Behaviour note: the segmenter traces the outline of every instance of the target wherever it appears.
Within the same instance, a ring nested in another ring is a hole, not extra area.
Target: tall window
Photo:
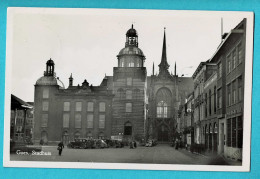
[[[101,129],[105,128],[105,115],[99,115],[99,128]]]
[[[76,114],[75,117],[75,128],[81,128],[81,114]]]
[[[218,89],[217,91],[218,101],[218,109],[222,108],[222,89]]]
[[[43,89],[43,98],[45,98],[45,99],[49,98],[49,89]]]
[[[87,105],[87,110],[88,112],[92,112],[94,109],[94,103],[92,102],[88,102]]]
[[[132,91],[130,90],[126,90],[126,99],[132,99]]]
[[[230,147],[231,145],[231,119],[227,119],[227,146]]]
[[[70,111],[70,102],[64,102],[64,111]]]
[[[214,114],[216,114],[216,86],[214,86]]]
[[[227,106],[230,106],[231,104],[231,84],[228,84],[227,87],[227,98],[228,96],[227,101]]]
[[[49,102],[47,101],[43,101],[42,104],[42,111],[48,111],[49,107]]]
[[[205,117],[207,117],[207,99],[208,101],[207,97],[207,93],[205,93]]]
[[[48,123],[48,114],[42,114],[41,128],[42,127],[47,127]]]
[[[236,118],[232,118],[232,147],[236,147]]]
[[[87,117],[87,128],[93,128],[93,114],[88,114]]]
[[[70,118],[69,114],[63,114],[63,128],[69,128],[69,118]]]
[[[232,83],[232,104],[235,104],[236,102],[236,94],[237,96],[236,91],[236,81],[235,79]]]
[[[212,94],[210,89],[209,91],[209,115],[211,115],[211,100],[212,102],[211,98]]]
[[[126,112],[132,112],[132,103],[126,103]]]
[[[236,66],[237,55],[236,54],[236,50],[235,48],[232,52],[232,68],[233,70]]]
[[[105,112],[106,111],[106,107],[105,102],[100,102],[99,105],[99,112]]]
[[[76,102],[76,111],[78,112],[82,111],[82,102]]]
[[[120,87],[117,91],[118,94],[120,99],[123,99],[123,96],[124,90],[121,88]]]
[[[243,97],[241,96],[243,95],[242,92],[242,76],[239,76],[238,79],[238,101],[241,101]]]
[[[221,78],[222,76],[222,65],[221,61],[218,65],[218,78]]]
[[[160,118],[167,118],[168,114],[167,116],[168,112],[168,107],[166,102],[162,101],[160,101],[157,105],[157,117]]]
[[[239,43],[237,49],[238,47],[238,63],[239,65],[242,61],[242,57],[243,59],[242,54],[242,46],[241,42]]]
[[[228,75],[231,71],[231,55],[230,53],[227,57],[227,73]]]
[[[132,86],[132,79],[133,78],[129,77],[125,80],[127,80],[127,86]]]
[[[138,89],[134,89],[133,93],[133,97],[134,99],[138,99],[140,95],[140,90]]]

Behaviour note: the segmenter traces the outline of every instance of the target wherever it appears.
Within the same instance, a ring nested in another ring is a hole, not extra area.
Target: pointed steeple
[[[154,75],[154,61],[153,64],[153,68],[152,75]]]
[[[167,28],[164,28],[164,34],[163,45],[162,52],[161,63],[159,65],[159,75],[162,74],[169,74],[168,70],[169,66],[169,65],[167,61],[166,46],[166,38],[165,29]]]
[[[176,62],[175,62],[174,75],[177,76],[176,66]]]

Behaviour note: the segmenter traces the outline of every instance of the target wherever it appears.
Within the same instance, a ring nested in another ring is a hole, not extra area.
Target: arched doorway
[[[41,134],[41,140],[43,143],[41,144],[47,144],[48,142],[48,135],[46,131],[42,131]]]
[[[130,122],[126,122],[124,126],[124,135],[129,136],[133,135],[132,134],[132,124]]]
[[[63,144],[66,145],[69,143],[69,135],[67,131],[64,131],[62,137]]]
[[[80,138],[80,133],[78,132],[77,131],[74,135],[74,139],[76,139]]]
[[[167,126],[163,124],[159,126],[158,129],[158,141],[163,142],[168,142],[169,140],[169,131]]]
[[[209,124],[209,150],[212,150],[212,126],[213,125]]]

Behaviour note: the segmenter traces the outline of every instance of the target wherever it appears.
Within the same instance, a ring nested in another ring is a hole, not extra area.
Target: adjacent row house
[[[193,130],[194,139],[192,139],[192,143],[202,146],[204,152],[208,152],[217,153],[231,159],[242,160],[243,136],[243,132],[244,88],[245,60],[246,27],[246,19],[243,19],[234,29],[222,36],[222,41],[218,47],[212,58],[205,62],[201,62],[192,76],[194,81],[194,94],[193,98],[194,102],[194,106],[191,113],[193,116],[193,121],[191,129]],[[184,129],[189,127],[185,117],[190,110],[190,108],[180,108],[179,113],[180,118],[179,122]],[[191,96],[187,96],[187,100],[185,105],[188,105],[190,100]],[[183,130],[179,132],[185,132]]]

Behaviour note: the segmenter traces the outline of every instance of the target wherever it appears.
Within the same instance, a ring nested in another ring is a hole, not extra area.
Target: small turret
[[[72,72],[69,78],[69,86],[73,86],[73,81]]]

